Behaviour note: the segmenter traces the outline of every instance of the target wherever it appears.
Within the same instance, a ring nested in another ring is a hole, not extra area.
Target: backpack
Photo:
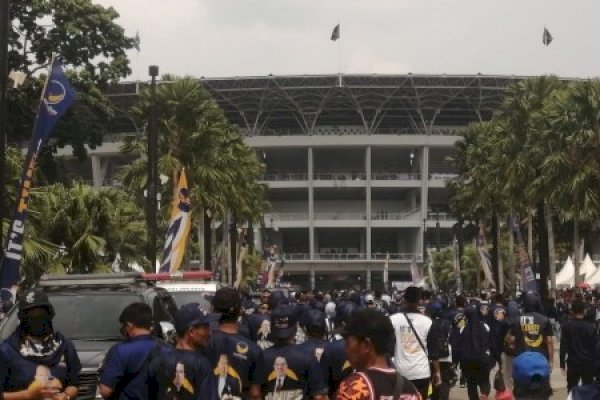
[[[452,325],[451,322],[445,319],[442,318],[435,321],[438,322],[439,335],[438,350],[438,354],[440,358],[446,358],[450,356],[450,337],[452,329]]]

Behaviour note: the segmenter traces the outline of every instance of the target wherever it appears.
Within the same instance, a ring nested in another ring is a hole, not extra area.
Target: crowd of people
[[[205,310],[197,303],[183,304],[174,317],[175,338],[171,342],[155,335],[151,307],[142,303],[129,304],[118,318],[124,340],[108,350],[100,370],[98,394],[106,399],[162,399],[377,400],[400,399],[405,400],[448,399],[455,386],[465,386],[469,399],[548,399],[552,394],[550,374],[555,365],[555,335],[560,339],[559,366],[566,377],[571,399],[593,399],[600,395],[600,385],[593,382],[600,378],[600,347],[596,345],[600,310],[594,296],[565,292],[556,300],[544,304],[538,294],[528,293],[508,301],[500,293],[484,292],[471,296],[451,296],[411,287],[390,296],[380,293],[351,291],[326,293],[302,291],[287,299],[279,290],[263,290],[258,303],[232,288],[223,287],[211,298],[212,310]],[[43,291],[25,291],[18,302],[20,325],[0,346],[0,381],[5,399],[37,399],[70,400],[77,397],[81,365],[73,343],[53,328],[54,308]]]

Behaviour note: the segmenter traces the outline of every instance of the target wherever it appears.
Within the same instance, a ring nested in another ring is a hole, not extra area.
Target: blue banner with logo
[[[514,236],[515,235],[519,251],[520,270],[521,282],[521,292],[538,293],[538,288],[531,264],[530,258],[527,252],[517,217],[513,216],[511,223]]]
[[[29,194],[33,181],[33,176],[39,154],[42,146],[51,134],[53,129],[62,116],[66,113],[76,98],[76,92],[71,86],[58,59],[54,56],[49,74],[44,87],[33,128],[32,138],[29,145],[19,189],[17,194],[16,210],[7,234],[5,252],[0,267],[0,287],[2,291],[2,299],[6,300],[14,291],[20,280],[20,265],[23,253],[23,243],[25,223],[28,208]]]

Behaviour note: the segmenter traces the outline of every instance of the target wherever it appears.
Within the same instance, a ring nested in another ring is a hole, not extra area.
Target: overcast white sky
[[[121,15],[119,22],[132,37],[138,30],[141,38],[141,52],[131,51],[130,56],[134,72],[128,80],[147,79],[148,64],[159,64],[161,73],[212,77],[233,76],[336,73],[338,69],[338,44],[329,40],[335,24],[341,22],[341,71],[348,73],[416,73],[532,75],[552,73],[567,77],[581,77],[600,76],[600,0],[220,0],[93,0],[100,4],[114,7]],[[542,45],[542,33],[545,24],[555,39],[549,47]]]

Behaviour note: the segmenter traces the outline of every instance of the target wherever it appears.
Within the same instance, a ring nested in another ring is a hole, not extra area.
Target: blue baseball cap
[[[271,320],[271,337],[276,340],[286,339],[294,335],[297,329],[298,317],[297,312],[294,307],[285,304],[279,306],[272,312],[270,320]]]
[[[326,331],[326,324],[325,315],[322,311],[315,309],[306,312],[302,314],[299,320],[299,324],[304,328],[309,331],[320,331],[318,330]]]
[[[513,381],[518,385],[531,388],[531,387],[543,384],[550,377],[550,370],[548,361],[544,355],[538,352],[524,352],[513,359]]]
[[[182,306],[181,307],[176,314],[174,320],[174,326],[178,334],[182,334],[190,328],[199,325],[209,325],[213,322],[219,320],[219,315],[215,314],[211,314],[204,310],[199,303],[189,303]]]

